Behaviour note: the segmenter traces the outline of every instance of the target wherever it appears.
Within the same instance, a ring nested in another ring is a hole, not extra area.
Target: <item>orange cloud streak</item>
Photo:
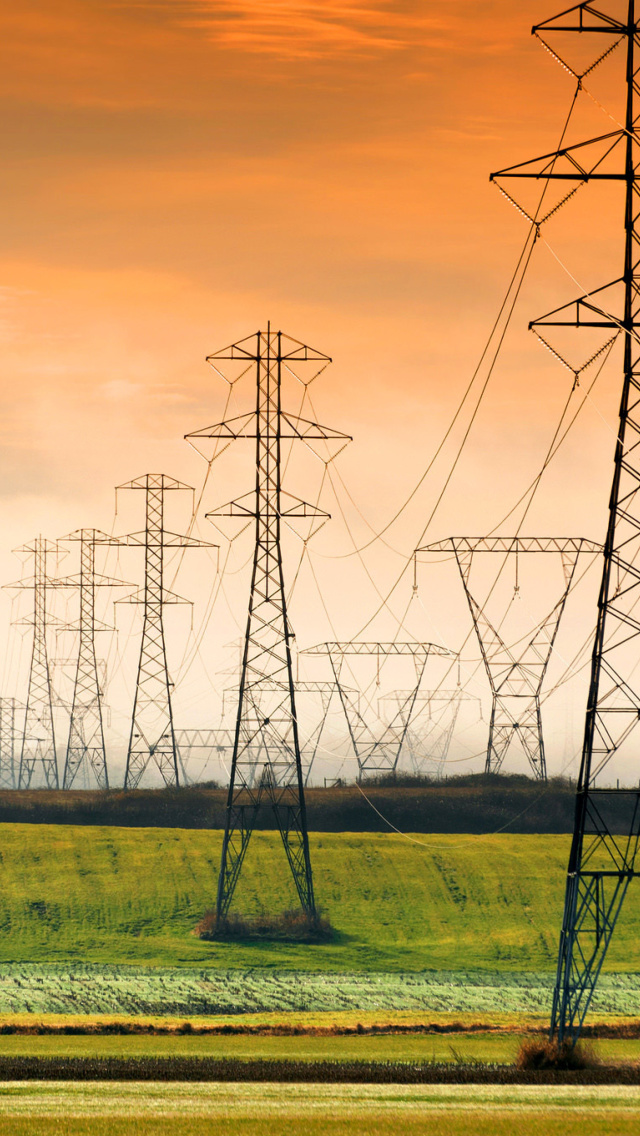
[[[302,59],[325,58],[347,53],[355,57],[397,50],[421,44],[442,42],[442,37],[453,25],[439,16],[426,16],[412,9],[406,10],[389,0],[343,3],[339,0],[324,0],[320,3],[309,0],[259,0],[253,3],[236,3],[232,0],[201,0],[202,19],[190,23],[206,27],[210,35],[220,44],[244,51],[276,55],[284,59]]]

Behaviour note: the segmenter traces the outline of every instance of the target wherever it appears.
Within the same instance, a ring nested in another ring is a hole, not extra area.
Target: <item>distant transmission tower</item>
[[[80,574],[56,583],[78,588],[80,612],[78,628],[79,644],[67,749],[63,778],[63,789],[71,789],[79,773],[83,773],[88,781],[92,774],[99,789],[108,789],[109,785],[102,712],[102,694],[95,649],[95,632],[109,629],[95,619],[96,588],[103,586],[122,586],[122,582],[95,574],[95,545],[110,545],[119,543],[107,534],[93,528],[82,528],[61,539],[65,541],[78,541],[80,546]]]
[[[234,746],[234,735],[231,730],[220,728],[209,729],[205,728],[177,729],[174,732],[184,786],[194,783],[187,770],[194,751],[201,751],[199,756],[204,757],[204,765],[200,770],[199,781],[203,781],[203,775],[211,758],[215,755],[220,759],[231,759]]]
[[[299,376],[311,370],[308,383],[330,363],[329,357],[278,332],[272,332],[269,324],[266,332],[261,331],[207,358],[219,374],[223,360],[239,365],[241,372],[256,369],[256,411],[192,433],[188,440],[250,438],[256,441],[256,491],[208,515],[255,518],[255,547],[233,753],[217,899],[217,916],[220,926],[226,919],[260,805],[265,796],[272,806],[302,908],[314,920],[316,912],[307,831],[302,768],[291,651],[292,632],[287,613],[281,546],[281,521],[290,518],[326,518],[320,510],[284,492],[282,488],[281,444],[286,439],[346,445],[348,436],[282,410],[281,387],[283,372]],[[253,783],[255,771],[252,754],[258,747],[264,754],[261,776]]]
[[[330,660],[341,701],[353,749],[358,765],[358,782],[370,775],[392,774],[397,771],[401,753],[404,746],[427,663],[430,656],[452,657],[452,652],[435,644],[397,641],[384,643],[361,641],[321,643],[305,650],[304,655],[326,655]],[[399,703],[391,719],[380,732],[370,718],[361,712],[359,692],[356,698],[340,679],[345,658],[349,655],[375,657],[379,669],[381,661],[390,657],[410,657],[415,664],[416,682]]]
[[[412,772],[418,776],[433,774],[438,778],[442,777],[462,703],[475,703],[480,716],[480,699],[467,693],[459,686],[453,689],[437,688],[433,690],[420,691],[416,700],[416,707],[411,728],[407,730],[402,752],[408,751]],[[396,711],[403,706],[405,716],[410,705],[408,700],[412,692],[408,690],[398,690],[384,696],[380,701],[395,704]]]
[[[24,705],[14,698],[4,698],[0,699],[0,789],[17,789],[17,775],[16,762],[18,758],[18,751],[21,746],[23,730],[22,721],[18,724],[18,714],[23,720]]]
[[[602,330],[606,350],[621,331],[623,339],[623,383],[596,632],[594,641],[581,766],[578,782],[574,833],[569,862],[557,977],[552,1013],[551,1034],[574,1043],[580,1033],[631,879],[640,874],[637,863],[640,834],[637,727],[640,722],[640,688],[638,684],[640,553],[640,351],[639,190],[640,38],[634,0],[629,0],[625,18],[609,15],[599,4],[581,3],[532,29],[575,77],[579,91],[582,80],[549,45],[556,33],[588,33],[597,57],[589,72],[622,41],[625,47],[626,101],[624,124],[604,135],[491,175],[496,179],[533,177],[548,186],[550,178],[574,184],[567,198],[585,183],[596,180],[621,182],[625,189],[623,262],[619,278],[534,321],[531,327],[544,329],[585,327]],[[616,772],[621,773],[628,786],[620,788]]]
[[[454,551],[492,693],[492,704],[485,773],[496,773],[500,771],[514,737],[518,736],[535,777],[544,781],[547,777],[540,700],[542,686],[580,552],[601,552],[601,546],[581,538],[515,538],[498,537],[480,538],[452,537],[417,550],[421,552]],[[516,650],[507,646],[470,590],[469,581],[474,554],[487,552],[518,556],[531,553],[555,553],[560,555],[564,576],[564,589],[558,601],[547,615]]]
[[[53,713],[53,699],[47,647],[47,627],[52,620],[47,610],[47,592],[55,583],[48,574],[48,558],[59,551],[57,545],[40,536],[17,551],[29,554],[33,561],[33,575],[6,587],[33,591],[33,615],[19,622],[33,627],[33,640],[25,718],[18,774],[18,789],[30,788],[38,770],[46,788],[57,789],[59,784]]]
[[[301,744],[301,756],[305,789],[308,784],[313,766],[325,727],[332,699],[338,689],[335,682],[319,681],[309,681],[296,679],[294,684],[297,708],[299,704],[299,695],[314,695],[316,703],[320,703],[320,717],[316,719],[315,724],[307,734],[304,744]],[[281,688],[277,683],[264,683],[261,689],[261,695],[277,693]],[[227,701],[225,693],[236,697],[228,700],[235,705],[235,713],[237,717],[237,689],[231,690],[230,688],[223,692],[223,715]],[[258,748],[251,754],[255,770],[250,783],[254,783],[262,751]],[[357,694],[354,690],[348,694]]]
[[[162,474],[146,474],[118,487],[118,490],[139,490],[145,493],[146,517],[145,531],[117,539],[120,545],[144,547],[145,554],[144,588],[118,602],[143,604],[143,628],[124,784],[125,789],[136,789],[151,761],[157,767],[166,786],[179,786],[179,755],[174,728],[171,692],[172,684],[169,677],[164,630],[163,611],[165,605],[187,602],[164,588],[164,548],[212,547],[211,543],[166,531],[164,527],[164,499],[167,492],[184,490],[193,491],[191,487]]]

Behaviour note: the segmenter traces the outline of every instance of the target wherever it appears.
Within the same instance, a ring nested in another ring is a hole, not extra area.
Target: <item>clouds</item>
[[[477,361],[524,236],[523,222],[488,183],[488,171],[552,148],[570,93],[563,74],[527,33],[548,0],[213,0],[24,0],[0,12],[0,147],[2,151],[0,293],[0,483],[4,534],[0,554],[44,529],[51,537],[82,525],[111,526],[112,486],[151,468],[200,485],[202,463],[183,441],[184,432],[223,417],[226,391],[203,359],[208,352],[251,333],[269,319],[291,335],[317,345],[336,359],[318,387],[317,415],[356,438],[340,459],[340,470],[369,525],[384,526],[434,454]],[[540,241],[535,256],[547,255],[546,275],[528,280],[503,355],[437,519],[439,534],[490,529],[537,472],[572,379],[525,334],[528,318],[553,306],[561,270]],[[605,514],[611,444],[607,428],[589,405],[581,421],[591,427],[545,476],[531,525],[590,531],[597,491]],[[333,521],[322,530],[318,577],[345,636],[378,601],[364,577],[344,585],[350,538],[332,498]],[[451,454],[447,450],[390,536],[399,551],[411,550],[438,495]],[[206,508],[245,491],[251,480],[251,452],[240,444],[216,468]],[[580,247],[598,283],[601,219],[557,251],[581,275]],[[234,570],[233,616],[245,608],[245,545]],[[311,579],[295,613],[297,632],[319,607]],[[379,545],[370,551],[372,573],[382,590],[388,573]],[[290,483],[291,492],[316,500],[315,462],[307,484]],[[371,532],[354,509],[350,523],[359,545]],[[225,643],[233,633],[217,613],[212,643]],[[608,387],[597,395],[599,408],[616,415]],[[573,202],[555,223],[558,233],[576,207]],[[320,639],[327,628],[312,626],[307,634]]]
[[[453,24],[441,15],[449,8],[448,4],[429,5],[433,15],[425,15],[425,5],[396,4],[391,0],[351,0],[350,4],[335,0],[259,0],[251,2],[231,0],[203,0],[189,6],[195,13],[184,20],[191,25],[203,27],[215,42],[232,49],[289,60],[323,59],[346,55],[357,58],[399,51],[417,46],[444,44],[446,34]]]

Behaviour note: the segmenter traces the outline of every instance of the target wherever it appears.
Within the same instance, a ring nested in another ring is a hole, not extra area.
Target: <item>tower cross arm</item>
[[[622,326],[622,317],[616,320],[604,307],[600,307],[594,298],[599,294],[625,283],[621,277],[613,281],[579,297],[529,322],[529,331],[538,327],[590,327],[609,328],[613,330],[620,330]],[[566,318],[560,318],[564,313]],[[586,318],[582,315],[586,312]]]
[[[48,579],[45,585],[49,588],[77,588],[81,587],[83,582],[80,573],[68,576]],[[133,583],[98,574],[93,574],[91,578],[91,585],[94,587],[134,587]]]
[[[296,496],[285,491],[281,491],[279,516],[285,518],[293,518],[330,519],[331,515],[317,506],[302,500]],[[256,493],[252,491],[238,498],[219,506],[205,514],[207,519],[215,517],[255,517],[260,514],[256,504]]]
[[[217,361],[260,361],[264,356],[264,345],[269,342],[278,341],[278,354],[281,362],[319,362],[327,364],[332,363],[332,358],[326,354],[303,343],[281,332],[274,333],[270,330],[265,332],[256,332],[235,343],[210,354],[206,356],[206,361],[213,364]]]
[[[476,552],[523,553],[578,553],[582,552],[593,553],[602,553],[603,545],[582,537],[487,537],[450,537],[416,549],[417,553],[452,551],[470,553]]]
[[[196,748],[213,749],[229,749],[233,748],[235,734],[233,730],[218,728],[201,728],[189,729],[175,729],[176,744],[180,749],[189,750]]]
[[[284,411],[281,416],[283,422],[290,432],[285,429],[281,429],[281,437],[303,440],[341,440],[347,443],[353,440],[352,436],[338,430],[324,426],[314,421],[308,420]]]
[[[170,604],[193,604],[193,601],[178,595],[172,591],[167,589],[163,589],[158,601],[163,606]],[[116,604],[120,604],[124,603],[131,604],[146,604],[149,600],[144,587],[116,600]]]
[[[193,486],[181,482],[164,474],[153,474],[149,473],[117,486],[115,490],[141,490],[145,491],[152,490],[160,490],[164,491],[177,490],[187,490],[193,492]]]
[[[591,180],[614,180],[628,181],[629,172],[621,171],[602,172],[599,168],[617,146],[628,135],[625,129],[619,129],[552,152],[550,152],[489,174],[490,182],[500,178],[529,178],[549,180],[561,180],[585,182]],[[591,162],[585,152],[586,147],[597,147],[596,153]],[[632,176],[634,180],[638,180],[639,175],[634,171]],[[561,169],[556,168],[559,162],[563,163]]]
[[[280,412],[281,424],[280,438],[303,440],[342,440],[345,444],[353,440],[352,436],[340,431],[286,412]],[[239,439],[254,439],[259,436],[256,421],[256,413],[253,411],[184,435],[186,440],[201,438],[238,440]]]
[[[256,437],[255,412],[251,411],[245,414],[188,433],[183,436],[188,441],[193,438],[225,438],[231,440]]]
[[[178,547],[211,548],[218,548],[219,546],[213,542],[208,541],[184,535],[174,533],[164,530],[163,533],[163,547],[169,547],[167,548]]]
[[[188,547],[215,548],[220,547],[215,543],[163,530],[162,537],[162,546],[170,548]],[[144,547],[147,542],[147,535],[145,531],[140,531],[135,533],[127,534],[119,538],[115,543],[123,547]]]
[[[610,34],[620,36],[627,33],[627,25],[595,7],[591,0],[586,1],[570,7],[542,22],[532,27],[532,34],[536,35],[542,32],[568,32]],[[573,16],[575,22],[565,22]],[[590,19],[596,22],[585,22],[585,18]]]
[[[118,538],[99,530],[91,528],[81,528],[71,532],[60,538],[61,542],[79,541],[90,544],[111,545],[116,545],[120,542]],[[124,489],[124,486],[119,487]]]
[[[305,655],[367,655],[424,657],[432,654],[444,657],[454,657],[456,653],[449,649],[433,643],[403,642],[379,642],[359,641],[318,643],[299,652]]]

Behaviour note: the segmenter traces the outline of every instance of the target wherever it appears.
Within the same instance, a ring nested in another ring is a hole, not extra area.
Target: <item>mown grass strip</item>
[[[340,1031],[378,1026],[386,1027],[421,1028],[428,1022],[436,1029],[457,1026],[462,1030],[479,1030],[502,1029],[523,1032],[548,1025],[548,1015],[494,1013],[480,1016],[468,1013],[438,1013],[426,1015],[417,1011],[367,1010],[359,1009],[316,1012],[280,1012],[188,1017],[114,1014],[60,1013],[24,1013],[0,1014],[0,1029],[7,1027],[39,1032],[77,1026],[100,1032],[105,1026],[109,1031],[112,1026],[144,1031],[171,1032],[183,1029],[187,1023],[193,1030],[220,1030],[227,1027],[244,1032],[258,1032],[262,1030]],[[611,1026],[628,1024],[629,1018],[593,1014],[590,1021]]]

